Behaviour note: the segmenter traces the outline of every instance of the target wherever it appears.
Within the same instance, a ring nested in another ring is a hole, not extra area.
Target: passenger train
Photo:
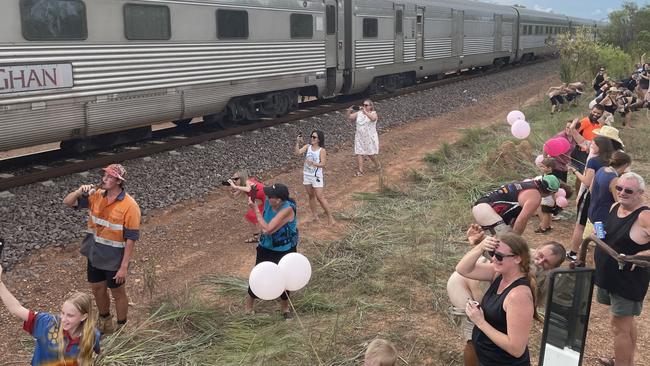
[[[413,84],[423,77],[474,67],[506,64],[556,52],[552,41],[560,34],[582,26],[589,27],[595,36],[600,26],[598,22],[520,8],[462,0],[43,0],[3,1],[0,25],[0,151],[58,141],[81,150],[92,140],[111,141],[125,132],[148,134],[152,124],[167,120],[186,125],[194,117],[202,116],[206,124],[283,115],[296,107],[301,96],[328,98],[364,91],[390,90]]]

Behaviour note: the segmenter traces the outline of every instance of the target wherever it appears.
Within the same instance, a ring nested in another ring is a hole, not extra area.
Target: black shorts
[[[578,95],[577,93],[570,93],[566,95],[566,100],[570,102],[576,99],[577,99]]]
[[[584,172],[586,161],[588,156],[588,152],[584,151],[582,151],[577,145],[573,150],[570,155],[571,159],[570,165],[571,165],[578,171],[582,173]]]
[[[559,214],[562,210],[562,208],[558,206],[557,205],[552,207],[550,206],[541,205],[541,211],[544,213],[549,213],[555,215]]]
[[[578,202],[577,213],[577,223],[583,226],[585,226],[588,218],[588,214],[590,202],[590,192],[586,189],[579,198]]]
[[[558,96],[551,97],[550,100],[552,105],[556,105],[565,103],[564,102],[564,98],[560,95],[556,95]]]
[[[116,283],[114,278],[118,271],[113,271],[103,270],[92,266],[88,259],[87,270],[87,279],[89,283],[97,283],[101,282],[106,281],[107,287],[112,289],[121,287],[125,283],[119,284]]]
[[[260,246],[257,246],[256,251],[257,251],[256,260],[256,265],[262,262],[269,261],[278,264],[282,257],[283,257],[287,254],[294,252],[297,252],[297,247],[294,247],[286,251],[275,251],[264,248]],[[280,297],[283,300],[287,300],[289,291],[284,291]],[[248,286],[248,294],[254,299],[258,298],[252,291]]]

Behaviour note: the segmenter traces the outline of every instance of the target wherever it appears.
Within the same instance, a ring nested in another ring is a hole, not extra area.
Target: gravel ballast
[[[238,168],[243,168],[257,174],[279,168],[296,159],[292,152],[298,132],[307,137],[313,128],[325,131],[327,148],[340,146],[354,137],[354,124],[346,121],[345,110],[324,115],[206,143],[182,148],[171,154],[166,152],[151,157],[124,162],[128,173],[126,189],[139,203],[144,217],[152,210],[166,207],[180,201],[197,198],[215,189]],[[63,246],[78,242],[83,235],[87,215],[85,210],[74,210],[63,205],[62,201],[66,194],[83,184],[99,183],[101,175],[98,171],[85,176],[78,174],[54,179],[53,184],[45,185],[39,183],[9,190],[12,195],[0,199],[0,237],[5,239],[6,244],[2,264],[6,268],[19,261],[32,251],[53,245]],[[378,130],[381,131],[422,118],[434,117],[467,106],[490,102],[496,92],[519,86],[534,80],[540,80],[557,72],[560,64],[556,61],[548,61],[402,96],[374,103],[379,115]]]

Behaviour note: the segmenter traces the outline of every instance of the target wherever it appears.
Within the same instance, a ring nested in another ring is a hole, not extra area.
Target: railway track
[[[60,150],[56,150],[24,156],[13,159],[6,159],[0,162],[0,169],[5,170],[8,166],[16,169],[10,174],[5,173],[0,175],[0,192],[13,188],[53,179],[59,177],[95,169],[111,164],[148,156],[186,146],[196,145],[209,141],[282,124],[289,123],[343,109],[351,105],[357,105],[361,103],[361,99],[356,98],[345,98],[336,102],[324,101],[317,103],[306,103],[300,104],[303,108],[284,116],[273,119],[256,121],[242,125],[233,126],[223,130],[203,132],[199,124],[189,131],[184,132],[171,128],[154,134],[153,138],[147,143],[136,146],[126,146],[116,153],[106,152],[93,154],[86,159],[80,159]],[[493,74],[516,67],[528,67],[548,60],[543,58],[522,64],[510,65],[500,69],[488,68],[475,69],[459,74],[448,75],[440,79],[424,82],[388,93],[377,94],[372,96],[374,101],[392,98],[458,82]],[[30,167],[30,163],[39,165]]]

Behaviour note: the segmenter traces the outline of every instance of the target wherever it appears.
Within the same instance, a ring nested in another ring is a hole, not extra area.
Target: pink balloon
[[[560,137],[547,140],[544,145],[544,150],[549,156],[556,157],[566,153],[570,150],[571,146],[569,142],[566,138]]]
[[[566,197],[566,191],[563,189],[561,188],[557,191],[556,196],[557,198],[564,197]]]
[[[511,128],[511,132],[513,136],[519,139],[524,139],[528,137],[531,131],[530,126],[526,121],[522,120],[518,120],[512,124]]]
[[[568,200],[565,198],[567,197],[557,197],[556,200],[556,205],[562,208],[566,208],[568,205]]]
[[[544,156],[541,154],[539,155],[535,158],[535,164],[537,165],[541,165],[544,159]]]
[[[507,116],[507,122],[511,125],[513,125],[516,121],[521,120],[525,120],[525,116],[522,112],[517,110],[512,110],[514,111],[509,112]]]

